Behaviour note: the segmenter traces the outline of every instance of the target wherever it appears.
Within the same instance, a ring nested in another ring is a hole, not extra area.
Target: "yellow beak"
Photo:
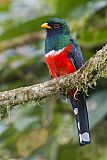
[[[47,24],[49,23],[45,23],[41,25],[42,28],[51,29],[53,29]]]

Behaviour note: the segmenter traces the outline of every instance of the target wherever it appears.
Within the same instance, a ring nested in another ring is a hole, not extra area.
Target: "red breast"
[[[63,75],[67,74],[72,73],[76,70],[75,67],[70,60],[68,56],[68,54],[71,48],[71,45],[70,45],[66,46],[66,47],[62,49],[57,51],[53,50],[46,54],[45,55],[44,57],[47,65],[49,69],[50,73],[54,79],[55,78],[56,78]]]

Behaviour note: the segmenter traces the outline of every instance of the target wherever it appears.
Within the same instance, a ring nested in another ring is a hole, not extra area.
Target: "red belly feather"
[[[62,51],[58,54],[53,53],[53,54],[46,56],[45,54],[45,58],[44,56],[47,65],[49,69],[50,73],[51,74],[53,78],[58,78],[56,77],[62,76],[66,74],[72,73],[77,70],[76,69],[75,67],[70,60],[68,56],[68,53],[71,48],[71,45],[67,45],[69,46],[65,47],[63,51]]]

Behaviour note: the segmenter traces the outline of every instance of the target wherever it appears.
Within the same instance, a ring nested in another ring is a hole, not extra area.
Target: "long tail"
[[[70,101],[72,105],[74,112],[74,113],[76,117],[77,128],[78,130],[79,140],[80,146],[82,146],[90,143],[91,142],[90,137],[89,125],[88,116],[87,108],[86,104],[85,97],[83,94],[79,94],[78,96],[78,100],[77,100],[72,96],[70,96]]]

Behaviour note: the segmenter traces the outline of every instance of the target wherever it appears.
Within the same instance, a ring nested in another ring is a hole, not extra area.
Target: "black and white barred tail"
[[[80,146],[83,146],[90,143],[91,141],[90,137],[89,124],[88,115],[86,103],[85,96],[83,94],[79,94],[78,97],[77,101],[73,96],[68,97],[70,98],[70,101],[72,105],[74,113],[76,117],[76,121],[78,132]]]

